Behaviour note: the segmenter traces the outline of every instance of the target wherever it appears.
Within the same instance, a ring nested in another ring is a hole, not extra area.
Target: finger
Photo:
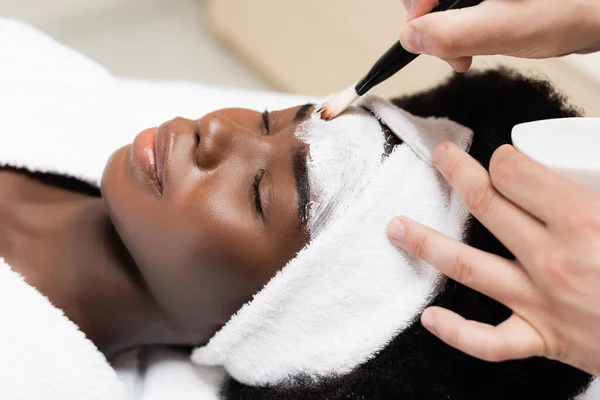
[[[424,15],[428,13],[438,4],[438,0],[403,0],[407,11],[407,20],[410,21],[414,19]]]
[[[415,53],[424,53],[433,55],[443,59],[452,59],[466,56],[504,54],[514,55],[531,47],[532,32],[531,21],[526,18],[533,14],[529,7],[525,7],[522,2],[504,1],[483,2],[479,5],[462,9],[431,13],[411,20],[401,31],[400,40],[403,46],[408,50]]]
[[[461,73],[468,71],[472,64],[472,57],[461,57],[453,59],[449,60],[445,60],[456,72]]]
[[[548,239],[548,235],[543,224],[498,193],[493,186],[488,173],[481,165],[465,152],[458,148],[455,144],[444,142],[436,147],[432,153],[432,158],[436,166],[452,187],[471,213],[476,218],[518,258],[526,265],[532,265],[533,258]]]
[[[447,344],[461,351],[474,357],[493,362],[544,355],[545,350],[544,340],[534,328],[516,314],[514,314],[508,319],[496,327],[478,322],[465,319],[452,311],[437,307],[429,307],[422,315],[421,320],[423,325],[432,333]]]
[[[407,218],[402,217],[393,219],[390,223],[388,233],[392,242],[396,245],[422,259],[446,275],[458,282],[482,293],[512,308],[528,302],[534,292],[528,275],[514,263],[501,257],[478,250],[448,237],[435,230],[418,223]]]
[[[505,145],[495,151],[490,161],[490,175],[492,183],[499,193],[532,215],[544,222],[551,223],[557,220],[557,215],[560,211],[558,205],[564,204],[567,197],[576,192],[578,185],[539,164],[516,150],[511,145]]]

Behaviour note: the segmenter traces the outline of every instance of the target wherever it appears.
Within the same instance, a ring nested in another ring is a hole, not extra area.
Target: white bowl
[[[595,189],[600,189],[600,118],[559,118],[530,122],[517,125],[512,129],[512,139],[514,147],[523,153],[546,167],[559,173],[564,176],[577,182]]]

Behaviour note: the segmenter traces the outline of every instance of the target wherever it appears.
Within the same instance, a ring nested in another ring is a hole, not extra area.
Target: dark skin
[[[192,346],[204,343],[246,302],[309,241],[301,216],[307,197],[299,185],[300,159],[305,158],[306,146],[294,136],[295,129],[313,109],[306,106],[271,112],[268,116],[251,110],[237,109],[220,110],[195,121],[177,118],[160,126],[152,143],[156,143],[156,176],[149,175],[134,161],[132,144],[117,150],[108,161],[102,179],[102,197],[94,197],[43,183],[27,174],[6,170],[0,172],[0,253],[15,270],[65,312],[108,357],[132,347],[155,344]]]

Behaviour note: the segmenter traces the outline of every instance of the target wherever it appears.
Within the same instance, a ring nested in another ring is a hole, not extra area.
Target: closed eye
[[[262,114],[263,124],[267,135],[270,134],[269,119],[269,111],[265,109],[265,110]]]
[[[259,215],[264,218],[263,208],[262,204],[262,200],[260,194],[260,184],[266,172],[264,169],[260,169],[257,173],[254,178],[253,188],[254,192],[254,201],[256,210]]]

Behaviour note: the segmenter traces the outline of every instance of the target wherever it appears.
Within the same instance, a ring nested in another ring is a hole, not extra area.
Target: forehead
[[[331,121],[322,121],[318,115],[313,115],[296,129],[296,136],[310,147],[307,164],[311,194],[313,200],[309,211],[308,228],[311,237],[315,237],[338,214],[343,212],[354,198],[364,189],[382,163],[385,138],[378,120],[368,111],[355,106]]]
[[[345,155],[351,154],[357,157],[364,157],[373,153],[381,152],[382,141],[384,137],[378,120],[368,111],[360,107],[351,107],[342,114],[333,120],[327,121],[322,120],[315,112],[305,121],[298,126],[295,132],[296,137],[309,146],[311,158],[323,151],[327,151],[332,156],[341,152]]]

